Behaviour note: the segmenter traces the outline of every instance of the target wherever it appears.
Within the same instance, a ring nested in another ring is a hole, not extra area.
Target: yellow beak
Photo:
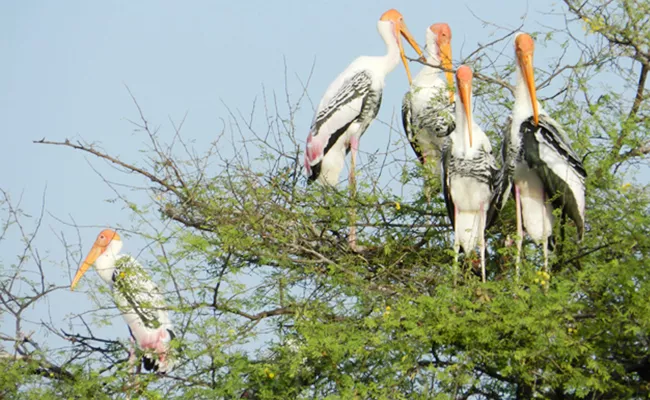
[[[105,249],[95,244],[91,249],[87,255],[85,259],[77,271],[73,279],[70,287],[71,291],[75,288],[81,278],[87,271],[95,262],[99,256],[103,253]]]
[[[536,96],[536,90],[534,77],[533,64],[533,53],[531,52],[529,53],[519,54],[519,60],[520,64],[529,93],[532,105],[533,111],[533,115],[535,126],[539,124],[538,104]]]
[[[423,57],[423,53],[415,40],[408,30],[405,24],[403,22],[395,25],[396,27],[396,34],[397,38],[401,34],[411,46],[417,53],[421,57]],[[411,73],[409,68],[408,61],[406,58],[401,40],[398,40],[398,44],[400,52],[401,57],[408,77],[409,85],[412,83]]]
[[[453,89],[454,83],[452,68],[451,49],[450,43],[446,43],[438,46],[440,47],[441,65],[445,72],[446,78],[448,82],[450,103],[454,103],[454,93]]]
[[[471,81],[469,82],[462,81],[458,83],[460,99],[464,109],[466,116],[468,127],[469,143],[470,149],[472,146],[472,118],[470,106],[471,96]]]

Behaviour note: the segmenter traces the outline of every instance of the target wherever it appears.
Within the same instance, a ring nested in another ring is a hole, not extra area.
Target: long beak
[[[75,277],[74,277],[70,287],[71,291],[75,288],[81,278],[87,271],[95,262],[100,255],[102,254],[104,249],[98,246],[94,245],[91,249],[83,262],[76,273]]]
[[[445,71],[446,78],[448,82],[450,103],[454,103],[454,93],[453,89],[454,85],[454,81],[452,69],[451,51],[451,47],[450,42],[440,45],[441,66]]]
[[[396,32],[398,35],[401,34],[422,59],[424,57],[423,53],[419,46],[410,33],[404,23],[397,25],[398,32]],[[408,61],[406,58],[401,40],[398,40],[398,43],[401,57],[406,70],[409,82],[409,86],[412,82],[411,74],[409,68]]]
[[[472,118],[470,106],[471,94],[471,83],[467,82],[462,82],[458,85],[459,87],[459,91],[460,99],[463,105],[466,116],[467,124],[468,125],[469,143],[470,149],[472,146]]]
[[[533,64],[533,55],[531,51],[530,53],[526,54],[520,55],[520,64],[529,93],[532,105],[533,110],[533,114],[535,125],[538,125],[539,119],[538,108],[538,104],[536,94],[536,90],[534,77]]]

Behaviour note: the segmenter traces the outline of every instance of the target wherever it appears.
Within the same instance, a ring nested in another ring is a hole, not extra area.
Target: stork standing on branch
[[[397,66],[401,57],[410,83],[411,77],[408,62],[405,56],[400,36],[404,37],[421,57],[422,52],[405,25],[402,15],[396,9],[391,9],[382,15],[377,25],[379,32],[387,47],[387,54],[383,56],[362,56],[356,59],[330,84],[320,102],[308,136],[305,155],[305,166],[310,182],[317,179],[322,183],[337,185],[347,152],[352,151],[352,165],[350,169],[350,181],[354,180],[356,157],[360,138],[377,115],[380,107],[385,77]]]
[[[510,132],[505,135],[502,154],[504,158],[502,174],[502,188],[495,201],[495,208],[502,209],[507,199],[510,191],[514,190],[517,220],[517,247],[516,272],[518,276],[523,236],[522,224],[534,242],[543,246],[544,258],[544,271],[548,271],[548,247],[553,228],[553,208],[561,208],[575,223],[579,238],[583,238],[585,222],[585,185],[586,173],[581,160],[571,147],[567,135],[560,125],[545,112],[537,101],[533,66],[534,42],[530,35],[521,32],[516,35],[514,44],[516,56],[516,80],[515,95]]]
[[[360,138],[377,115],[380,107],[385,78],[402,60],[410,83],[412,79],[400,36],[404,37],[421,57],[422,52],[405,25],[403,17],[396,9],[390,9],[383,14],[377,24],[378,30],[387,47],[387,54],[383,56],[362,56],[354,60],[328,87],[319,104],[307,138],[304,163],[310,182],[316,180],[324,184],[334,185],[338,184],[340,172],[343,168],[346,154],[351,151],[351,160],[349,183],[353,197],[356,191],[355,173],[357,152]],[[349,242],[352,248],[356,248],[356,229],[353,222],[350,228]]]
[[[175,359],[170,352],[170,343],[175,337],[174,328],[169,318],[164,299],[156,284],[149,278],[140,264],[132,256],[119,254],[123,244],[119,234],[112,230],[106,229],[99,234],[93,246],[75,275],[71,284],[71,291],[75,288],[81,278],[93,264],[99,275],[111,288],[114,301],[121,313],[129,328],[132,342],[136,343],[145,353],[142,359],[145,369],[166,373],[172,371]],[[135,360],[135,352],[132,348],[130,360],[132,364]]]
[[[451,31],[447,23],[437,23],[430,26],[426,31],[426,45],[425,50],[427,66],[423,67],[413,81],[409,91],[404,96],[402,106],[402,120],[405,133],[419,161],[427,167],[436,177],[440,177],[440,162],[442,149],[445,139],[455,128],[454,117],[454,104],[453,77],[451,55]]]
[[[454,280],[457,272],[458,255],[461,247],[467,253],[473,251],[478,245],[480,249],[481,275],[483,283],[486,279],[485,262],[485,229],[488,224],[487,213],[493,196],[495,177],[497,170],[489,139],[472,118],[472,70],[463,64],[456,72],[458,95],[456,101],[456,125],[443,150],[441,166],[442,170],[443,194],[451,221],[454,228],[454,248],[456,255],[454,262]]]

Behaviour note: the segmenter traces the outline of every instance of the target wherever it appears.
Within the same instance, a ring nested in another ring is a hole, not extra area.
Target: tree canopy
[[[233,111],[224,134],[202,153],[191,147],[192,134],[174,126],[173,140],[164,142],[140,109],[139,133],[147,138],[141,160],[125,160],[90,143],[48,137],[36,145],[62,146],[106,161],[126,174],[139,176],[151,199],[147,204],[132,202],[126,190],[119,195],[131,212],[153,223],[122,236],[144,235],[153,242],[151,259],[140,260],[164,289],[179,334],[175,345],[183,352],[176,370],[166,375],[134,373],[128,368],[128,338],[102,337],[94,333],[103,316],[118,313],[103,285],[83,282],[99,289],[89,293],[95,304],[94,318],[82,316],[83,328],[71,332],[63,325],[44,323],[52,336],[65,340],[65,347],[53,347],[28,335],[21,327],[24,310],[42,306],[43,299],[61,287],[49,285],[37,249],[30,245],[39,228],[29,233],[21,222],[28,218],[3,191],[1,235],[16,234],[25,239],[20,263],[0,266],[0,315],[16,324],[0,330],[0,398],[128,398],[371,399],[593,399],[646,398],[650,393],[650,274],[645,263],[650,253],[650,192],[633,178],[647,168],[646,154],[650,152],[650,111],[646,80],[650,63],[650,3],[633,0],[563,0],[566,26],[531,32],[539,45],[551,48],[558,56],[550,65],[535,64],[543,107],[565,128],[588,173],[586,234],[579,243],[572,223],[556,224],[556,247],[550,258],[550,274],[541,272],[541,250],[527,240],[520,277],[514,273],[514,208],[512,199],[488,233],[487,283],[481,283],[474,261],[467,257],[460,280],[453,282],[452,231],[443,201],[430,190],[436,183],[411,155],[399,150],[369,156],[359,169],[359,187],[352,196],[345,189],[306,184],[301,163],[307,127],[293,125],[293,114],[306,103],[306,93],[287,93],[285,113],[270,99],[259,117],[267,123],[261,131],[250,117]],[[453,65],[469,64],[475,72],[476,116],[498,150],[513,100],[513,32],[502,32]],[[351,209],[355,210],[359,250],[351,250],[347,240]],[[392,146],[405,146],[399,126],[372,125],[370,130],[394,130]],[[37,278],[22,272],[28,263],[41,271]],[[80,256],[71,247],[67,250],[73,265]],[[566,51],[570,45],[579,55],[571,59]]]

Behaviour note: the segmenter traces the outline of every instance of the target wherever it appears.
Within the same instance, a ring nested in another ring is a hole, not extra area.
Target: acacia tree
[[[125,339],[96,336],[92,322],[72,333],[53,323],[45,326],[69,345],[57,351],[36,342],[20,329],[21,311],[59,288],[48,286],[44,272],[35,282],[20,274],[22,266],[2,267],[0,312],[16,320],[15,332],[0,337],[12,345],[0,348],[0,394],[9,398],[114,396],[284,399],[289,398],[444,398],[503,399],[641,398],[650,395],[650,281],[645,262],[650,250],[648,205],[650,201],[646,188],[629,180],[639,168],[647,168],[645,156],[650,151],[649,112],[646,79],[650,62],[650,4],[629,0],[564,1],[565,25],[535,33],[538,43],[558,50],[559,57],[546,66],[537,64],[538,88],[547,111],[564,125],[587,169],[587,233],[578,244],[572,224],[558,224],[550,278],[540,273],[541,251],[528,242],[520,278],[514,277],[513,248],[507,244],[515,232],[513,205],[508,205],[489,234],[488,283],[480,283],[469,255],[461,278],[455,285],[452,278],[451,230],[443,203],[420,188],[425,172],[402,149],[369,156],[362,168],[363,182],[352,198],[345,190],[306,184],[302,169],[303,127],[294,126],[293,117],[305,101],[305,92],[287,96],[287,111],[269,100],[261,117],[269,124],[260,131],[253,118],[233,112],[225,134],[241,138],[225,151],[225,135],[199,156],[189,144],[186,133],[174,126],[173,140],[165,144],[140,111],[139,131],[150,139],[145,161],[124,160],[89,143],[41,140],[38,145],[63,146],[107,161],[128,174],[138,174],[151,196],[150,204],[134,204],[124,192],[121,199],[143,220],[159,222],[137,232],[157,243],[145,265],[163,286],[179,332],[176,346],[182,350],[179,366],[170,375],[132,374],[128,367]],[[514,33],[508,31],[494,41],[481,45],[463,61],[475,69],[477,114],[498,149],[512,97],[513,61],[509,50]],[[351,207],[355,210],[359,249],[349,249],[347,238]],[[94,295],[98,313],[116,313],[106,290]],[[18,224],[19,214],[6,197],[6,221]],[[25,262],[39,264],[38,254],[27,241]],[[12,283],[20,279],[32,288],[27,296]],[[371,129],[385,129],[400,138],[398,129],[375,124]],[[564,50],[571,45],[579,55],[571,60]],[[79,257],[70,249],[71,261]]]

